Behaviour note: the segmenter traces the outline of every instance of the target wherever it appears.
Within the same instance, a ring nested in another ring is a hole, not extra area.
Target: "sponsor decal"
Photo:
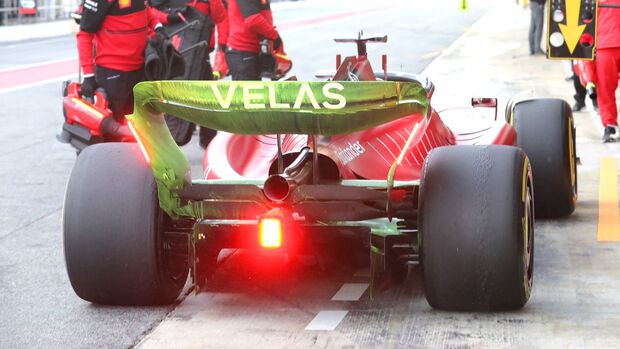
[[[319,94],[313,91],[308,83],[303,83],[299,85],[299,90],[293,91],[294,95],[294,102],[291,104],[292,99],[288,99],[289,102],[284,102],[276,92],[276,86],[273,84],[267,84],[259,82],[238,84],[234,83],[228,85],[228,90],[221,90],[216,84],[210,85],[216,99],[220,106],[225,109],[229,109],[236,91],[240,91],[243,102],[244,109],[301,109],[304,100],[309,101],[313,109],[343,109],[346,105],[346,99],[340,92],[345,88],[342,84],[333,82],[324,84]],[[241,85],[240,89],[237,88]]]
[[[358,157],[364,153],[365,153],[365,148],[361,145],[359,141],[352,143],[348,142],[348,146],[341,150],[336,153],[337,157],[341,160],[343,165],[345,165]]]
[[[93,12],[97,12],[98,8],[98,4],[96,1],[90,0],[85,0],[83,6],[84,8],[89,10]]]
[[[131,7],[131,0],[119,0],[119,8],[122,8],[120,9]]]

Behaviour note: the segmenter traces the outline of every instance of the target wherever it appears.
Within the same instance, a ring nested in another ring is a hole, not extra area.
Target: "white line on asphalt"
[[[0,94],[8,92],[10,92],[27,88],[34,87],[42,85],[53,82],[66,80],[73,79],[75,80],[77,77],[77,73],[73,74],[60,77],[44,80],[31,83],[7,88],[3,89],[0,89]],[[60,85],[59,84],[58,90],[60,96],[61,89]]]
[[[347,315],[348,311],[320,311],[310,323],[306,326],[305,330],[318,330],[331,331],[335,329],[344,318]]]
[[[78,59],[77,55],[72,57],[62,58],[35,63],[15,66],[8,68],[2,69],[1,68],[0,73],[5,73],[5,72],[18,70],[47,65],[63,62],[68,61],[76,60]],[[76,68],[78,67],[76,64]]]
[[[353,14],[342,18],[338,18],[328,19],[314,23],[310,23],[302,25],[289,28],[282,29],[282,32],[287,33],[319,26],[321,26],[327,23],[345,20],[357,19],[357,17],[369,16],[370,15],[375,16],[379,13],[392,11],[396,10],[401,6],[396,6],[383,9],[377,9],[372,12],[365,12]],[[313,19],[312,17],[308,18],[300,18],[290,22],[298,21],[302,21],[306,20]],[[364,11],[366,9],[360,9],[360,11]],[[332,14],[339,14],[337,13],[329,13]]]
[[[366,283],[346,283],[342,285],[342,286],[336,294],[332,297],[331,301],[355,301],[359,300],[370,284]]]

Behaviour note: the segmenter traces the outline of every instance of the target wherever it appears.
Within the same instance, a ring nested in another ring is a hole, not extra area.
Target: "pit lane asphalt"
[[[2,180],[0,189],[0,348],[56,348],[129,347],[136,343],[165,317],[174,307],[109,307],[90,304],[79,299],[73,292],[65,272],[61,238],[61,211],[65,185],[76,156],[69,146],[57,142],[55,138],[62,125],[60,81],[0,93],[0,172]],[[433,53],[447,47],[484,12],[483,6],[473,6],[469,13],[459,13],[452,1],[439,1],[424,5],[417,9],[406,7],[407,13],[381,12],[294,29],[282,33],[287,51],[294,62],[293,72],[303,79],[311,79],[315,69],[334,68],[336,53],[355,54],[353,45],[335,45],[330,38],[340,33],[352,36],[360,29],[372,32],[390,34],[390,42],[385,45],[370,45],[370,52],[376,53],[373,62],[377,66],[380,61],[378,53],[390,53],[388,61],[393,69],[420,72],[432,61]],[[76,56],[74,37],[65,37],[0,45],[0,70]],[[381,4],[365,1],[343,1],[336,3],[318,0],[309,0],[272,5],[276,23],[366,8],[375,8]],[[196,173],[200,173],[201,152],[195,141],[185,147]],[[310,294],[323,294],[324,284],[312,283]],[[340,280],[326,279],[330,291]],[[252,313],[261,309],[247,308],[247,312]]]
[[[579,176],[580,200],[573,216],[558,221],[537,221],[535,282],[532,298],[522,311],[490,314],[455,313],[434,311],[424,301],[419,273],[414,271],[404,285],[392,288],[370,301],[365,293],[359,301],[337,302],[330,300],[344,282],[368,282],[364,276],[354,276],[345,269],[324,276],[311,267],[286,270],[277,276],[249,279],[238,276],[250,256],[241,253],[231,256],[205,294],[187,297],[180,305],[167,307],[101,307],[82,301],[73,293],[65,273],[60,234],[60,217],[64,186],[75,157],[70,148],[55,141],[62,121],[58,82],[0,94],[0,121],[0,173],[3,179],[0,196],[0,348],[128,347],[137,343],[142,347],[273,347],[280,348],[303,347],[535,347],[620,347],[618,336],[620,325],[620,248],[617,243],[596,243],[598,168],[601,156],[619,157],[618,144],[600,145],[598,129],[588,113],[577,113],[578,153],[582,160]],[[527,55],[527,13],[513,6],[500,6],[450,47],[451,43],[484,12],[480,7],[492,2],[473,4],[469,13],[459,13],[455,1],[437,1],[424,5],[409,5],[390,11],[292,30],[282,34],[289,55],[294,61],[294,74],[309,80],[316,69],[333,67],[336,53],[354,54],[354,46],[333,44],[329,38],[341,33],[355,33],[359,28],[391,35],[387,45],[369,45],[372,62],[378,67],[380,53],[388,53],[390,69],[429,73],[438,88],[433,101],[437,108],[466,102],[470,96],[498,96],[505,102],[508,96],[523,89],[534,88],[536,96],[571,98],[571,85],[566,83],[559,63]],[[345,310],[349,312],[334,331],[304,331],[305,327],[320,310]],[[286,4],[292,19],[312,16],[327,9],[326,2],[316,0]],[[23,64],[18,44],[7,50],[0,45],[0,62],[16,66]],[[196,174],[200,172],[201,153],[195,142],[185,147]],[[27,43],[54,51],[54,43]],[[274,4],[275,21],[290,19],[282,16]],[[435,53],[450,46],[441,57],[433,61]],[[357,6],[376,6],[358,0]],[[65,58],[71,45],[57,57]]]

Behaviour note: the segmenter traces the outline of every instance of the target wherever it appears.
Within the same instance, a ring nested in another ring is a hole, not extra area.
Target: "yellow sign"
[[[560,29],[563,35],[569,50],[571,54],[572,54],[585,28],[585,24],[579,25],[579,17],[581,5],[581,0],[567,0],[566,3],[566,24],[559,24]]]
[[[554,0],[547,3],[548,7],[547,22],[548,26],[547,46],[548,58],[553,59],[565,59],[590,60],[594,59],[594,50],[596,46],[596,31],[597,23],[598,0]]]

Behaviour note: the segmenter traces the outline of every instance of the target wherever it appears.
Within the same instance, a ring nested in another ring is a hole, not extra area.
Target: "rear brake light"
[[[263,218],[259,223],[259,241],[261,246],[265,248],[275,249],[281,247],[282,241],[282,224],[279,218]]]
[[[139,137],[138,138],[138,134],[134,128],[130,120],[127,123],[130,129],[140,148],[146,160],[146,162],[150,164],[150,158],[146,150]]]

